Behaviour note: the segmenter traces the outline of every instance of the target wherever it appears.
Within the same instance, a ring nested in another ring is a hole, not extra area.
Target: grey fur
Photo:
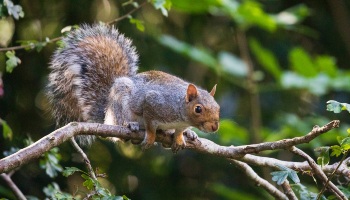
[[[219,106],[212,96],[216,90],[211,94],[181,79],[166,73],[158,71],[150,71],[137,74],[138,56],[130,40],[126,38],[115,29],[104,25],[84,26],[70,33],[63,39],[64,47],[56,51],[53,56],[50,68],[52,70],[49,77],[48,94],[51,104],[53,114],[59,127],[71,121],[82,121],[95,122],[116,125],[123,125],[136,121],[141,127],[146,129],[146,135],[142,144],[144,149],[149,148],[154,143],[156,130],[174,130],[174,142],[172,147],[175,152],[184,147],[183,133],[188,127],[193,126],[208,133],[218,130],[219,112]],[[80,137],[80,143],[91,143],[93,137]],[[196,106],[202,107],[203,113],[195,113]]]
[[[50,67],[51,71],[47,88],[47,95],[49,99],[53,116],[58,126],[62,126],[72,121],[86,121],[103,123],[105,116],[105,109],[107,102],[107,98],[115,78],[119,76],[126,76],[130,77],[136,74],[138,67],[138,56],[135,49],[132,45],[130,40],[113,28],[103,25],[82,25],[82,27],[71,32],[67,36],[63,38],[63,48],[57,49],[53,55]],[[94,50],[93,49],[87,50],[84,45],[89,45],[86,38],[96,38],[98,37],[108,38],[124,53],[119,58],[126,60],[128,68],[122,69],[113,68],[114,72],[108,71],[110,68],[102,66],[115,64],[115,66],[123,60],[117,60],[106,52],[98,52],[98,49]],[[79,138],[81,143],[91,143],[93,137],[87,136]],[[103,61],[90,58],[98,58],[103,56],[107,59]],[[114,73],[114,75],[107,76],[105,75]],[[100,80],[108,77],[109,80]]]

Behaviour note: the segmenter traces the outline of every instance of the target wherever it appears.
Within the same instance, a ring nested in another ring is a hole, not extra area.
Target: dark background
[[[216,98],[221,106],[221,119],[228,119],[236,127],[233,132],[226,128],[214,135],[200,135],[209,138],[222,145],[247,144],[252,140],[251,113],[252,106],[249,102],[249,91],[233,83],[229,79],[242,80],[234,76],[227,78],[204,65],[161,45],[158,40],[164,33],[196,47],[209,49],[215,55],[224,50],[240,57],[236,35],[238,23],[226,16],[216,16],[205,10],[191,11],[181,8],[179,0],[174,2],[168,17],[164,16],[149,3],[132,16],[143,21],[146,30],[142,32],[127,20],[120,21],[116,26],[119,30],[132,40],[140,56],[140,71],[155,69],[166,71],[210,90],[214,84],[218,84]],[[132,199],[262,199],[271,198],[226,160],[212,156],[199,154],[190,150],[184,150],[175,155],[171,151],[158,146],[144,152],[139,147],[128,144],[116,145],[102,141],[97,141],[91,147],[86,149],[93,165],[108,174],[108,178],[100,181],[115,194],[124,195]],[[298,31],[283,29],[270,32],[254,26],[245,32],[248,38],[254,37],[266,48],[272,51],[278,60],[282,71],[290,70],[288,53],[292,47],[300,46],[312,56],[321,55],[328,55],[336,59],[337,73],[349,76],[350,38],[350,2],[345,0],[314,0],[300,1],[266,0],[260,2],[265,12],[275,14],[296,5],[305,4],[310,10],[310,15],[300,25]],[[4,96],[0,97],[0,118],[6,121],[13,130],[14,136],[12,141],[0,138],[0,153],[13,147],[24,147],[23,139],[29,136],[35,141],[54,130],[55,126],[47,110],[47,100],[44,96],[50,58],[57,45],[48,43],[40,52],[19,50],[15,53],[21,60],[21,64],[11,73],[3,73]],[[266,89],[259,92],[260,104],[255,106],[261,108],[261,139],[267,141],[306,134],[315,124],[324,123],[334,118],[340,118],[344,124],[350,119],[347,113],[336,115],[326,112],[326,101],[330,99],[349,103],[350,81],[347,88],[341,89],[327,88],[327,92],[321,95],[315,95],[312,91],[305,89],[283,89],[253,56],[255,70],[264,73],[263,79],[256,84]],[[18,40],[43,40],[60,36],[61,29],[69,25],[102,21],[109,21],[130,11],[133,7],[123,6],[121,1],[106,1],[54,0],[48,1],[25,0],[16,2],[24,8],[25,17],[13,23],[15,27],[13,37],[8,46],[16,46]],[[38,161],[33,161],[16,172],[13,178],[24,194],[44,198],[43,188],[53,181],[58,183],[64,192],[74,193],[76,189],[83,190],[81,177],[77,174],[67,178],[61,175],[51,180],[39,166]],[[69,144],[63,144],[60,148],[62,166],[67,167],[74,166],[85,169],[83,164],[75,160],[77,156]],[[309,145],[300,146],[312,155],[312,147],[336,143],[335,136],[328,135]],[[293,156],[283,151],[269,152],[268,156],[286,160],[296,160]],[[12,198],[11,193],[0,179],[0,196]],[[269,173],[257,167],[258,172],[270,181]],[[5,64],[5,55],[0,53],[0,64],[3,72]],[[314,185],[312,178],[305,176],[303,183]],[[192,9],[201,5],[202,1],[193,1]]]

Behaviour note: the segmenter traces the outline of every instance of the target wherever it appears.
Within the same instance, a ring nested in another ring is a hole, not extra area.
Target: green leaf
[[[162,14],[167,17],[168,15],[168,10],[170,10],[171,6],[172,5],[170,0],[152,0],[152,2],[155,8],[161,10]]]
[[[300,180],[297,175],[296,171],[293,170],[285,166],[277,164],[274,164],[282,171],[276,171],[271,173],[272,177],[272,180],[277,182],[278,185],[281,185],[286,179],[288,177],[295,183],[299,183],[300,181]]]
[[[142,32],[144,32],[145,28],[143,22],[143,21],[135,19],[136,18],[130,18],[130,22],[131,24],[135,24],[137,29],[141,31]]]
[[[201,49],[191,46],[190,45],[180,41],[171,36],[165,35],[163,35],[159,37],[158,41],[163,45],[175,51],[176,52],[180,53],[204,65],[216,70],[219,65],[216,60],[213,56],[209,51],[205,49]]]
[[[337,157],[341,155],[342,154],[342,150],[340,146],[339,145],[335,145],[330,147],[332,151],[331,155],[329,156],[336,156]]]
[[[228,52],[223,51],[219,53],[218,58],[218,59],[223,71],[229,74],[236,76],[242,77],[246,77],[248,73],[248,67],[245,62],[241,60],[242,59]]]
[[[11,73],[16,66],[21,63],[21,60],[17,57],[15,56],[15,52],[13,51],[7,51],[6,54],[5,54],[8,59],[6,62],[6,71],[9,73]]]
[[[84,186],[89,190],[95,189],[94,188],[94,184],[95,186],[93,179],[88,176],[89,175],[83,174],[80,176],[86,180],[83,182],[83,186]]]
[[[316,76],[318,72],[317,71],[310,56],[309,55],[303,48],[297,47],[291,50],[289,54],[289,60],[291,64],[292,69],[299,74],[302,75],[306,77],[312,77]]]
[[[350,137],[347,137],[343,139],[340,144],[341,146],[342,151],[348,151],[350,148]]]
[[[325,103],[329,104],[327,106],[327,111],[333,111],[335,113],[339,113],[343,110],[348,110],[346,111],[350,112],[350,104],[345,103],[341,103],[334,100],[330,100]]]
[[[78,168],[74,167],[65,167],[65,168],[62,173],[63,176],[67,177],[71,175],[76,172],[79,172],[86,173],[84,172]]]
[[[183,12],[192,13],[206,13],[212,9],[216,6],[221,6],[221,2],[222,3],[225,1],[209,0],[190,0],[192,1],[184,0],[172,0],[172,7],[176,10]]]
[[[57,192],[57,194],[56,192],[54,196],[56,200],[57,199],[61,199],[59,200],[64,199],[70,200],[75,198],[71,195],[67,193],[65,193]]]
[[[318,156],[317,161],[317,163],[323,167],[323,166],[328,165],[330,160],[329,151],[330,147],[319,147],[314,150],[317,156]]]
[[[253,26],[257,26],[271,32],[276,30],[277,28],[277,24],[274,18],[263,10],[261,4],[256,1],[248,0],[240,4],[235,12],[232,16],[235,21],[243,28],[245,29],[249,28]]]
[[[39,161],[41,169],[45,169],[46,174],[52,178],[56,177],[59,174],[56,172],[60,172],[63,170],[61,165],[59,163],[60,158],[61,160],[61,155],[57,152],[60,150],[56,147],[43,154],[43,158]]]
[[[9,15],[14,17],[17,20],[24,17],[24,13],[21,6],[13,4],[14,3],[10,0],[3,0],[3,3],[4,5],[7,9]]]
[[[247,129],[238,125],[238,124],[230,120],[226,119],[220,121],[220,126],[219,133],[220,137],[219,138],[221,142],[219,143],[228,144],[234,144],[236,145],[245,144],[249,142],[249,133]],[[234,133],[236,134],[231,134]]]
[[[291,184],[292,189],[296,192],[297,195],[299,200],[315,200],[317,198],[318,194],[319,193],[315,193],[308,190],[307,187],[306,187],[300,183],[296,183],[298,184]],[[322,194],[321,199],[322,200],[326,200],[326,199]]]
[[[12,140],[13,136],[13,134],[12,130],[8,124],[4,120],[0,119],[0,124],[2,125],[3,131],[3,137],[6,139]]]
[[[294,72],[289,72],[287,71],[282,74],[280,81],[281,86],[286,89],[295,88],[302,89],[306,89],[311,93],[319,96],[322,95],[326,94],[331,83],[331,81],[329,77],[324,74],[318,74],[317,76],[313,77],[306,77],[301,75]]]
[[[280,185],[286,180],[288,176],[288,172],[284,171],[274,171],[276,172],[271,172],[272,178],[272,180],[277,182],[278,185]]]
[[[54,182],[53,182],[47,186],[43,188],[43,191],[48,198],[53,199],[74,199],[72,198],[74,197],[67,193],[63,193],[60,188],[58,184]]]
[[[264,69],[274,76],[275,79],[279,80],[281,76],[282,72],[279,65],[277,60],[273,53],[267,49],[266,49],[263,47],[261,45],[256,39],[251,39],[249,42],[249,44],[254,55]]]
[[[336,137],[338,144],[341,144],[342,140],[346,137],[344,136],[338,136]]]
[[[325,73],[331,77],[336,77],[337,75],[337,70],[336,59],[332,57],[325,55],[320,55],[322,56],[317,56],[315,59],[315,66],[320,70],[318,71],[323,72]]]
[[[16,42],[20,43],[21,46],[25,46],[25,50],[30,51],[28,50],[36,49],[37,52],[40,52],[41,51],[43,47],[45,47],[50,40],[48,39],[50,38],[46,38],[46,40],[41,42],[40,42],[36,40],[19,40]]]
[[[298,4],[298,5],[291,7],[281,12],[275,16],[278,24],[285,25],[289,26],[292,25],[299,23],[304,20],[304,19],[310,15],[310,11],[308,7],[304,4]]]
[[[122,196],[106,196],[101,198],[101,200],[131,200],[129,198],[124,195]]]

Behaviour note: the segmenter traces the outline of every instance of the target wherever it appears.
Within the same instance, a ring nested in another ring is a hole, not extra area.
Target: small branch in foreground
[[[325,186],[328,179],[327,177],[321,169],[311,157],[307,154],[301,150],[296,147],[292,146],[289,150],[293,153],[302,157],[307,161],[315,174],[323,183]],[[339,199],[343,200],[347,200],[347,197],[331,182],[329,182],[328,187],[333,194]]]
[[[243,162],[232,159],[229,159],[229,161],[235,165],[238,168],[249,178],[256,183],[256,185],[260,186],[265,189],[268,193],[277,199],[279,199],[288,200],[287,196],[280,191],[275,187],[267,181],[256,174],[256,172],[247,164]]]
[[[307,161],[301,162],[284,161],[273,158],[259,156],[248,154],[241,158],[236,159],[247,163],[253,165],[263,167],[267,167],[275,169],[279,169],[276,165],[276,164],[281,165],[300,172],[311,171],[312,169],[308,163]],[[339,163],[335,163],[331,165],[327,165],[322,168],[322,169],[326,174],[330,174],[335,172],[336,175],[340,175],[346,178],[350,179],[350,170],[347,166],[347,163],[344,161],[340,166]]]
[[[12,191],[18,200],[25,200],[27,199],[21,191],[17,186],[12,180],[11,177],[12,173],[11,172],[8,174],[4,173],[0,174],[0,176],[6,183]]]
[[[109,22],[106,23],[110,25],[111,25],[124,19],[128,17],[133,13],[138,10],[142,7],[147,3],[149,2],[147,1],[145,1],[142,3],[137,7],[130,11],[124,15]]]
[[[75,149],[83,158],[84,162],[86,165],[91,178],[95,180],[97,180],[95,173],[91,165],[90,161],[87,156],[84,152],[76,142],[74,138],[74,137],[70,139],[71,143]]]
[[[281,187],[282,186],[284,192],[287,196],[289,200],[298,200],[298,199],[295,194],[290,185],[288,180],[287,179],[282,183]]]
[[[342,164],[343,162],[346,158],[349,152],[348,150],[343,156],[341,160],[338,164],[337,166],[328,178],[327,181],[322,189],[318,195],[317,199],[320,199],[322,195],[326,189],[329,183],[334,176],[335,174],[335,172],[337,172],[339,168]]]

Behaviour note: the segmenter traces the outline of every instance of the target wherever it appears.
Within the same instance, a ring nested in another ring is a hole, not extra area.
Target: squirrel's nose
[[[219,122],[214,122],[214,124],[212,126],[212,131],[214,132],[218,130],[219,126]]]

